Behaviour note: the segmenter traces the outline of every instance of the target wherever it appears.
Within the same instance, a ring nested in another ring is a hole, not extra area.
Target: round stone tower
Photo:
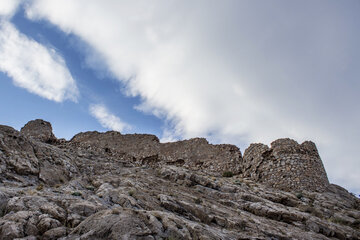
[[[294,140],[286,138],[287,139],[279,139],[271,143],[271,148],[263,144],[252,144],[245,150],[243,158],[243,173],[244,177],[249,177],[256,181],[263,183],[272,187],[288,191],[302,191],[300,190],[316,191],[320,192],[325,191],[329,183],[327,175],[315,144],[309,141],[299,144]]]

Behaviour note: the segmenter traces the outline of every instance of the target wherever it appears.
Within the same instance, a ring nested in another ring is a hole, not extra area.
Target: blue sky
[[[48,120],[53,124],[54,131],[57,136],[69,139],[78,132],[92,130],[105,131],[110,129],[102,126],[89,112],[89,104],[97,103],[106,106],[115,116],[122,116],[123,120],[132,123],[130,129],[124,129],[124,132],[143,132],[161,135],[162,120],[150,114],[143,114],[132,107],[140,103],[139,97],[129,97],[122,93],[124,86],[119,82],[106,70],[105,66],[100,68],[92,68],[86,61],[86,53],[91,50],[89,46],[77,36],[60,31],[57,27],[50,23],[45,21],[30,21],[25,16],[24,8],[20,5],[19,9],[15,13],[11,19],[11,23],[16,27],[19,32],[49,48],[57,50],[58,54],[65,60],[66,65],[81,92],[76,102],[68,101],[56,102],[47,100],[29,92],[24,89],[14,86],[11,81],[12,79],[3,72],[0,73],[1,79],[6,79],[6,81],[2,81],[1,89],[2,97],[1,108],[10,114],[1,116],[2,124],[8,124],[19,129],[30,119],[41,118]],[[18,108],[21,111],[13,111]]]
[[[356,157],[359,146],[360,129],[358,125],[360,118],[359,98],[360,56],[359,1],[249,1],[161,1],[155,0],[151,1],[39,0],[2,0],[0,6],[0,110],[0,123],[20,129],[30,119],[41,118],[51,122],[57,137],[69,139],[78,132],[92,130],[117,130],[123,133],[149,133],[157,135],[163,142],[194,137],[206,137],[213,143],[230,143],[238,145],[242,151],[252,142],[270,143],[277,138],[289,137],[299,141],[311,140],[316,143],[331,182],[341,185],[359,194],[360,162]]]

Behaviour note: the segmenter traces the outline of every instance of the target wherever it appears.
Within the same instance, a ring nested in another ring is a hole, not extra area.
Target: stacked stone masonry
[[[268,185],[272,187],[284,190],[303,190],[318,191],[320,192],[325,191],[329,184],[328,178],[316,147],[314,143],[309,141],[299,144],[295,141],[290,139],[280,139],[271,143],[271,148],[263,144],[252,144],[245,151],[243,159],[243,176]]]
[[[81,155],[81,151],[93,154],[93,158],[106,158],[113,161],[121,161],[128,164],[137,165],[148,165],[154,167],[159,167],[163,165],[174,165],[183,167],[191,170],[202,171],[215,176],[221,176],[224,172],[228,171],[265,184],[272,187],[288,191],[296,190],[325,191],[329,184],[328,179],[323,165],[314,143],[307,141],[301,144],[291,139],[280,139],[273,142],[270,147],[260,143],[252,144],[246,149],[243,158],[239,148],[233,145],[225,144],[213,145],[203,138],[195,138],[182,141],[167,143],[161,143],[156,136],[147,134],[128,134],[124,135],[115,131],[100,133],[95,131],[76,134],[70,141],[56,139],[52,132],[51,124],[42,120],[34,120],[25,125],[21,130],[22,135],[31,139],[54,145],[60,148],[71,149]]]
[[[195,170],[205,171],[216,176],[221,176],[224,171],[231,171],[235,174],[241,174],[241,168],[242,156],[238,147],[227,144],[213,145],[208,143],[206,139],[202,138],[195,138],[178,142],[164,143],[160,143],[158,138],[154,135],[142,134],[129,134],[123,135],[118,132],[110,131],[105,133],[91,132],[80,133],[73,137],[69,143],[88,148],[97,148],[97,151],[104,151],[110,156],[114,157],[119,156],[130,155],[135,163],[139,165],[150,165],[154,166],[167,165],[176,165],[184,167],[188,169]]]

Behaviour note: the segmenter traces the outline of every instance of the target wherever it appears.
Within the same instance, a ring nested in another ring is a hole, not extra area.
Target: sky
[[[243,153],[250,143],[259,142],[269,144],[276,139],[287,137],[294,139],[300,143],[309,139],[316,143],[330,181],[344,187],[353,193],[360,194],[360,160],[357,155],[360,144],[360,47],[360,2],[356,0],[342,1],[331,0],[307,1],[272,0],[268,1],[252,0],[184,0],[142,0],[127,1],[109,0],[0,0],[0,124],[12,126],[18,130],[29,120],[40,118],[51,122],[56,137],[69,139],[78,132],[94,130],[102,131],[115,130],[124,133],[148,133],[156,135],[164,142],[205,136],[211,143],[229,143],[237,145]]]

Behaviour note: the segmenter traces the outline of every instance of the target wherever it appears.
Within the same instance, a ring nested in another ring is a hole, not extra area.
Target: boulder
[[[41,142],[48,143],[53,143],[57,141],[57,139],[53,133],[51,124],[48,122],[40,119],[36,119],[28,122],[22,127],[20,132],[25,136]]]

